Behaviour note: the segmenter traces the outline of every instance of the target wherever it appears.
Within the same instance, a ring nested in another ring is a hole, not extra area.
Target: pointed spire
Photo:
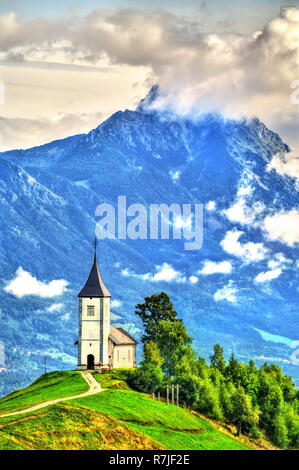
[[[94,261],[96,264],[96,257],[97,243],[97,239],[95,236],[94,243]]]
[[[108,290],[105,286],[101,277],[101,275],[97,265],[96,253],[97,245],[97,240],[95,236],[94,245],[94,259],[92,267],[87,281],[85,285],[78,295],[78,297],[111,297],[111,296]]]

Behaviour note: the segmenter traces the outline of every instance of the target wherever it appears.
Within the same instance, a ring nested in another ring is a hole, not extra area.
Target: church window
[[[94,314],[94,306],[88,306],[87,309],[87,316],[94,316],[95,312]]]
[[[130,348],[128,351],[128,359],[130,362],[131,357],[130,356]]]

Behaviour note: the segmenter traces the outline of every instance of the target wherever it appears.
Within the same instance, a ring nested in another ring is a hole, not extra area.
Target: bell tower
[[[79,303],[79,326],[78,349],[78,363],[77,370],[95,369],[99,369],[101,365],[105,367],[109,366],[108,354],[109,356],[108,346],[108,342],[110,331],[110,294],[104,284],[99,270],[97,264],[96,250],[97,246],[97,242],[95,238],[94,251],[94,261],[87,281],[85,285],[78,295]]]

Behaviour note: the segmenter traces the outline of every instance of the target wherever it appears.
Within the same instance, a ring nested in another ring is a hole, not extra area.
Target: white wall
[[[94,363],[97,364],[100,360],[100,336],[101,331],[100,318],[100,312],[101,298],[82,298],[81,335],[78,346],[81,350],[81,364],[87,365],[87,356],[91,353],[94,357]],[[110,333],[110,298],[103,298],[103,305],[103,364],[108,366],[108,337]],[[87,316],[87,306],[94,306],[94,316]]]
[[[134,345],[116,345],[114,346],[113,357],[113,367],[116,368],[132,368],[136,366],[135,362],[136,346]]]

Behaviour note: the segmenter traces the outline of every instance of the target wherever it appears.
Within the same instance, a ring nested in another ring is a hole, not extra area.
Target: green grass
[[[100,412],[108,416],[115,418],[135,430],[153,439],[161,444],[167,449],[180,450],[205,449],[208,450],[224,450],[228,449],[239,450],[244,450],[249,448],[238,441],[216,430],[208,423],[199,417],[182,408],[166,404],[162,402],[154,401],[147,395],[131,391],[110,389],[93,396],[86,397],[72,400],[77,404],[92,410]]]
[[[44,375],[27,388],[14,392],[0,400],[0,449],[104,449],[119,450],[145,449],[204,450],[244,450],[249,448],[237,440],[217,430],[206,421],[182,408],[152,400],[151,396],[130,390],[126,382],[127,370],[116,370],[103,374],[94,374],[95,378],[106,390],[101,393],[50,406],[34,412],[10,417],[1,417],[2,414],[27,408],[46,401],[77,395],[88,390],[88,386],[80,373],[73,371],[55,372]]]
[[[21,410],[53,399],[66,397],[83,393],[89,389],[88,385],[80,373],[75,371],[59,371],[46,374],[43,375],[27,388],[21,389],[11,393],[0,400],[0,416],[7,413]]]
[[[100,383],[103,389],[118,389],[131,390],[126,381],[128,375],[128,371],[132,370],[130,369],[115,369],[115,370],[108,372],[100,374],[96,373],[93,374],[97,382]]]
[[[59,403],[25,416],[10,418],[10,423],[3,424],[0,418],[0,450],[107,450],[111,449],[122,450],[161,449],[160,445],[137,431],[112,418],[90,410],[76,406],[70,403]]]

